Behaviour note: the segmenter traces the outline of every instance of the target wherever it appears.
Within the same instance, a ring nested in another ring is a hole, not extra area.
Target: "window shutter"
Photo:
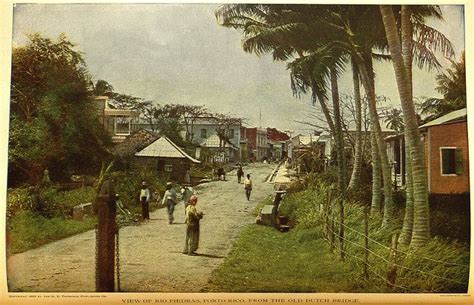
[[[461,175],[462,174],[463,166],[463,158],[462,149],[460,148],[456,148],[455,154],[456,166],[456,173],[457,175]]]

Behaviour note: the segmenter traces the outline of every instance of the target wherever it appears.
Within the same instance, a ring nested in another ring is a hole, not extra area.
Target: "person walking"
[[[252,189],[252,181],[250,177],[250,174],[247,174],[247,178],[244,181],[244,187],[246,195],[248,202],[250,199],[250,197]]]
[[[244,172],[242,168],[242,165],[239,165],[239,167],[237,171],[237,176],[239,185],[241,183],[241,179],[244,175]]]
[[[149,205],[150,195],[150,191],[147,186],[147,183],[144,181],[143,180],[140,192],[140,199],[142,211],[142,219],[147,220],[149,220]]]
[[[166,205],[168,214],[169,224],[173,223],[174,219],[173,215],[175,206],[177,203],[177,195],[175,190],[174,190],[172,182],[168,182],[166,186],[166,190],[165,193],[163,197],[162,205]]]
[[[196,195],[192,195],[187,203],[189,203],[186,209],[186,228],[185,245],[183,250],[183,254],[192,255],[198,255],[194,252],[198,249],[199,244],[200,226],[200,221],[203,217],[203,213],[198,211],[196,208],[196,206],[198,199]]]
[[[186,208],[187,208],[190,197],[193,195],[193,189],[190,185],[184,184],[181,190],[182,199],[185,207],[184,211],[186,214]]]

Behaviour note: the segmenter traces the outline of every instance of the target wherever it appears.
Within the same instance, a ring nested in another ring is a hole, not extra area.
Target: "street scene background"
[[[357,5],[225,4],[15,4],[14,9],[9,123],[6,215],[7,280],[9,292],[300,292],[468,293],[470,234],[469,166],[463,5]]]

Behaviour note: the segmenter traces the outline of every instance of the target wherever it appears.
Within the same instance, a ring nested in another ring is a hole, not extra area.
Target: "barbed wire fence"
[[[393,291],[410,293],[431,292],[437,292],[430,289],[419,290],[419,287],[414,288],[408,287],[410,283],[421,280],[430,281],[436,281],[446,283],[454,283],[467,289],[468,283],[458,278],[451,278],[444,274],[436,274],[431,270],[422,270],[422,268],[415,266],[409,266],[405,264],[406,258],[413,258],[420,262],[426,262],[426,269],[434,264],[445,266],[455,266],[461,269],[463,274],[469,274],[469,265],[461,263],[442,260],[424,256],[419,254],[401,250],[398,247],[398,233],[392,233],[391,239],[392,243],[388,246],[380,242],[369,236],[368,223],[368,208],[364,208],[364,233],[344,223],[344,217],[343,213],[337,213],[336,207],[340,207],[339,197],[334,198],[329,194],[328,201],[320,210],[320,215],[323,222],[323,230],[325,239],[328,241],[331,251],[336,252],[341,260],[350,259],[354,264],[360,268],[366,281],[372,280],[374,276],[379,282],[386,286],[389,291]],[[350,235],[359,235],[359,239],[351,240]]]

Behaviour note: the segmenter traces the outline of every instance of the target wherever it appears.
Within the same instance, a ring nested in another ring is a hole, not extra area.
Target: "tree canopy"
[[[82,172],[86,169],[94,170],[96,165],[107,155],[107,148],[110,140],[97,119],[90,96],[90,77],[81,54],[63,33],[55,40],[43,37],[39,34],[29,35],[29,44],[14,48],[12,58],[11,105],[9,148],[9,183],[38,182],[44,169],[49,169],[53,179],[63,179],[73,173]]]

